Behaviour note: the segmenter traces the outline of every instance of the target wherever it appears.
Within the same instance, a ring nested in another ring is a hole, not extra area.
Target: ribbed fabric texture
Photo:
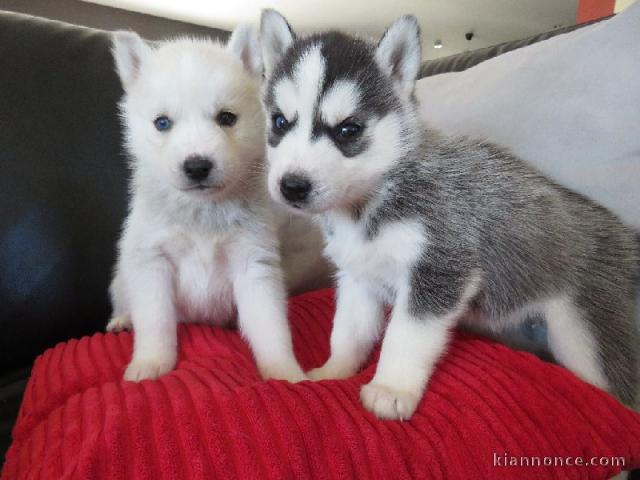
[[[377,352],[362,373],[345,381],[304,382],[294,385],[281,381],[261,382],[249,349],[236,331],[197,325],[181,325],[179,332],[180,358],[177,370],[157,380],[134,384],[120,380],[131,353],[132,339],[130,333],[95,335],[57,345],[36,360],[1,476],[2,480],[75,478],[88,479],[305,479],[370,478],[389,479],[422,478],[446,479],[493,478],[543,479],[552,478],[605,479],[622,470],[618,467],[494,467],[495,456],[624,457],[627,469],[640,465],[640,417],[608,396],[559,367],[474,336],[457,334],[445,358],[440,362],[419,408],[409,422],[380,421],[361,407],[358,389],[373,376]],[[304,368],[318,366],[327,358],[334,299],[332,291],[326,290],[295,297],[289,304],[296,353]]]

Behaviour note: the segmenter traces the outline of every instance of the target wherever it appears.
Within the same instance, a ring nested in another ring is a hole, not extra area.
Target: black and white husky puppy
[[[269,9],[262,15],[261,38],[266,75],[264,102],[268,120],[268,183],[271,196],[296,211],[312,215],[322,224],[326,239],[326,253],[338,268],[338,299],[331,340],[331,356],[325,365],[308,373],[312,379],[338,378],[353,375],[367,357],[382,331],[385,302],[393,306],[375,376],[360,392],[364,406],[381,418],[406,419],[413,415],[436,363],[446,349],[451,330],[473,308],[486,329],[497,331],[521,321],[531,310],[545,313],[549,346],[556,360],[587,381],[609,391],[628,404],[634,400],[638,384],[638,331],[636,327],[633,278],[638,269],[638,244],[634,234],[606,209],[575,193],[557,185],[508,152],[490,144],[459,138],[443,138],[417,121],[414,86],[421,60],[419,27],[414,17],[404,16],[391,25],[377,45],[335,31],[297,39],[284,17]]]

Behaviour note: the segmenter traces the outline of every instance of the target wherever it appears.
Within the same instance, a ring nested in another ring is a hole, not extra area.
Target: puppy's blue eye
[[[340,138],[345,139],[350,139],[355,137],[359,135],[362,131],[362,127],[356,123],[348,122],[344,122],[337,126],[337,133]]]
[[[273,127],[277,130],[283,131],[287,129],[289,125],[289,123],[287,119],[281,114],[275,114],[272,118]]]
[[[165,131],[169,130],[172,126],[172,121],[166,116],[158,116],[154,121],[155,128],[159,131]]]

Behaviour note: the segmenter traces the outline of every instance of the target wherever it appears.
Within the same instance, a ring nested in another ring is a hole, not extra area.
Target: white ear
[[[253,75],[260,75],[262,72],[262,57],[260,47],[256,33],[252,27],[248,25],[238,25],[233,31],[227,44],[227,48],[235,57],[241,61],[246,71]]]
[[[151,52],[151,48],[146,44],[138,34],[128,31],[117,31],[112,33],[112,52],[115,62],[117,72],[120,78],[125,91],[133,84],[137,77],[142,63],[147,56]]]
[[[262,48],[262,55],[266,76],[270,73],[294,40],[295,36],[291,28],[286,20],[281,14],[274,10],[270,9],[266,9],[262,11],[261,22],[260,41]]]
[[[387,30],[379,42],[376,53],[376,60],[381,69],[392,78],[399,93],[407,99],[413,92],[421,61],[421,46],[419,24],[414,16],[407,15],[396,20]]]

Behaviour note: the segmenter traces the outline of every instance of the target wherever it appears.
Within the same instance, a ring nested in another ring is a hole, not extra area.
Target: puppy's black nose
[[[187,158],[184,163],[183,166],[184,171],[188,178],[194,181],[201,181],[206,179],[213,167],[213,163],[206,157],[198,155],[192,155]]]
[[[287,174],[282,177],[280,184],[280,190],[284,198],[288,201],[293,203],[304,202],[307,198],[312,188],[311,182],[305,177],[298,174]]]

